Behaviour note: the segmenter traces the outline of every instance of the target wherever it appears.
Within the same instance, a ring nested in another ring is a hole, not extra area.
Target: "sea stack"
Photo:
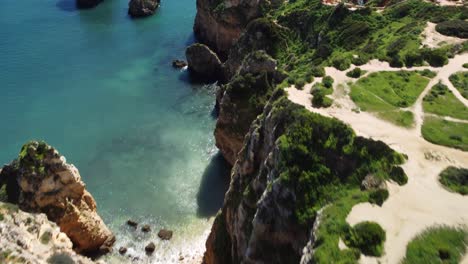
[[[142,17],[146,17],[154,14],[156,10],[160,5],[160,0],[132,0],[129,2],[129,6],[128,13],[129,15],[135,18]]]
[[[103,0],[76,0],[76,4],[78,8],[86,9],[88,8],[92,8],[98,5]]]
[[[107,253],[115,240],[114,236],[97,213],[95,200],[87,190],[76,167],[67,163],[65,157],[61,156],[58,151],[44,142],[31,141],[23,146],[18,158],[3,168],[0,174],[0,183],[6,183],[8,202],[17,204],[21,210],[26,212],[46,214],[48,219],[54,222],[59,226],[61,231],[67,235],[73,243],[73,248],[76,252],[85,254],[90,253]]]

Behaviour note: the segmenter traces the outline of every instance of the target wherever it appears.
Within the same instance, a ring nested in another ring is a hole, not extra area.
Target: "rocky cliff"
[[[353,188],[358,189],[367,174],[374,173],[387,177],[390,170],[404,159],[400,155],[395,153],[383,143],[356,137],[349,127],[337,120],[324,117],[310,112],[286,99],[282,90],[277,90],[256,120],[251,125],[242,149],[232,170],[231,181],[222,210],[217,216],[206,244],[207,249],[204,258],[204,263],[298,263],[303,259],[305,264],[313,259],[311,247],[315,242],[311,232],[318,210],[335,199],[340,195],[338,191]]]
[[[129,15],[136,18],[149,16],[154,14],[156,10],[160,5],[160,0],[132,0],[129,2],[129,6],[128,13]]]
[[[194,29],[195,34],[199,41],[209,46],[222,57],[226,57],[230,48],[234,45],[249,22],[259,17],[271,6],[277,2],[281,2],[281,0],[270,1],[266,0],[197,0],[197,12],[195,20]]]
[[[20,211],[17,206],[7,203],[0,202],[0,263],[30,263],[34,264],[45,263],[73,263],[90,264],[94,262],[87,258],[77,254],[72,250],[73,245],[69,238],[62,232],[56,224],[48,220],[46,215],[42,214],[33,214]]]
[[[108,252],[115,239],[96,211],[96,204],[91,194],[87,191],[79,173],[75,166],[67,163],[64,157],[59,154],[57,150],[43,142],[37,142],[33,141],[23,146],[18,158],[3,168],[0,174],[0,187],[6,185],[5,189],[8,202],[17,204],[21,210],[33,213],[45,213],[49,220],[54,222],[59,226],[61,231],[67,235],[73,243],[73,249],[79,253],[85,253]]]

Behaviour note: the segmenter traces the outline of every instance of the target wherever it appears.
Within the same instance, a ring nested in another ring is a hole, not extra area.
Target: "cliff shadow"
[[[67,12],[73,12],[78,10],[78,7],[76,3],[76,0],[60,0],[56,3],[56,7],[61,10]]]
[[[202,218],[214,216],[222,206],[223,204],[225,194],[229,187],[231,166],[220,153],[217,153],[211,160],[204,172],[202,178],[197,196],[197,203],[198,207],[197,212],[198,217]]]

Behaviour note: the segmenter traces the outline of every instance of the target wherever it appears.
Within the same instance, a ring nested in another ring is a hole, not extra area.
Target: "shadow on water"
[[[76,0],[60,0],[56,3],[56,7],[61,10],[64,11],[69,12],[73,12],[78,10],[77,3],[76,5]]]
[[[231,167],[220,153],[217,153],[211,160],[203,174],[197,197],[197,203],[198,207],[197,214],[198,217],[209,217],[215,215],[222,206],[223,204],[225,194],[229,186]]]

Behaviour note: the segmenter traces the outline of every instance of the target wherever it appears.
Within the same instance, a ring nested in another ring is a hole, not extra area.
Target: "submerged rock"
[[[122,256],[123,255],[127,252],[127,248],[125,247],[121,247],[119,248],[119,252]]]
[[[17,204],[21,210],[34,213],[45,213],[50,221],[55,222],[70,239],[76,252],[81,253],[107,253],[115,240],[113,235],[96,212],[96,204],[91,194],[87,191],[79,173],[75,166],[66,162],[65,157],[61,156],[57,150],[43,142],[32,141],[23,146],[17,160],[4,167],[0,177],[17,184],[7,184],[7,189],[10,189],[8,200]]]
[[[171,239],[173,235],[173,231],[165,229],[161,229],[158,233],[158,237],[162,239],[163,240],[169,240]]]
[[[152,242],[151,242],[145,247],[145,250],[148,254],[152,254],[155,250],[155,244]]]
[[[199,76],[210,79],[217,79],[221,77],[222,69],[222,64],[216,53],[212,51],[209,47],[203,44],[196,43],[190,46],[186,49],[186,56],[189,70]]]
[[[173,60],[172,65],[175,68],[183,68],[187,66],[187,62],[186,62],[182,60]]]
[[[143,228],[142,226],[141,231],[146,233],[151,231],[151,229],[149,225],[143,225]]]
[[[103,0],[76,0],[76,4],[78,8],[91,8],[97,6]]]
[[[127,225],[134,227],[137,227],[138,223],[137,222],[132,220],[128,220],[127,223]]]
[[[129,5],[128,14],[133,17],[144,17],[149,16],[154,14],[156,10],[160,5],[160,0],[130,0]]]

